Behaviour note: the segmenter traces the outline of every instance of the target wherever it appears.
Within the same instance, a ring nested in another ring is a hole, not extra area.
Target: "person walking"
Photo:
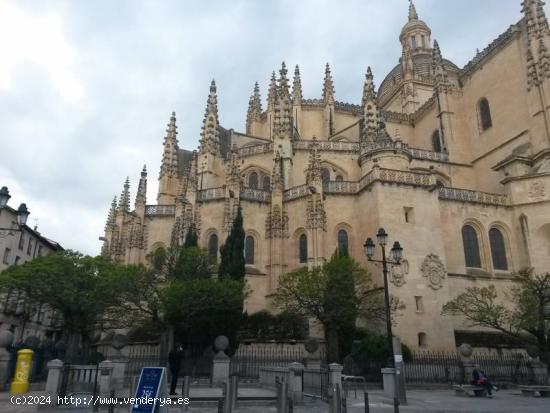
[[[178,379],[181,362],[183,355],[183,346],[179,343],[177,343],[174,348],[169,352],[168,359],[171,376],[170,395],[177,395],[176,390],[177,383]]]

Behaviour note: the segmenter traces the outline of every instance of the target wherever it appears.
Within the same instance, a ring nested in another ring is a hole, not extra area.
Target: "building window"
[[[415,296],[415,300],[416,310],[417,313],[420,313],[424,311],[423,303],[423,299],[422,296]]]
[[[249,176],[249,187],[253,189],[258,189],[258,175],[256,172],[252,172]]]
[[[248,264],[254,264],[255,246],[255,241],[253,237],[248,235],[245,239],[245,263]]]
[[[330,171],[326,168],[322,168],[321,171],[321,176],[323,187],[325,187],[327,186],[329,181],[330,181]]]
[[[38,248],[38,254],[39,256],[42,255],[42,246],[41,244]]]
[[[24,248],[24,243],[25,241],[23,232],[21,232],[19,240],[19,242],[18,246],[19,250],[23,250]]]
[[[212,234],[209,238],[208,245],[208,250],[210,255],[214,257],[217,257],[218,251],[218,237],[216,234]]]
[[[343,182],[343,179],[342,175],[337,175],[335,179],[336,181],[337,182]]]
[[[299,238],[299,262],[302,263],[307,263],[308,259],[307,237],[305,234],[301,234]]]
[[[434,152],[442,153],[442,148],[439,130],[435,130],[432,135],[432,147]]]
[[[348,256],[349,254],[349,244],[348,235],[346,231],[342,229],[338,231],[337,237],[338,245],[338,252],[340,256]]]
[[[492,127],[492,120],[490,106],[487,98],[483,98],[478,102],[478,107],[480,123],[482,131],[486,131],[488,129]]]
[[[428,346],[427,341],[427,337],[426,333],[422,332],[418,333],[418,346],[422,348],[424,348]]]
[[[496,228],[491,228],[489,232],[489,239],[490,243],[493,266],[495,270],[501,270],[508,271],[508,264],[506,255],[506,251],[504,239],[502,232]]]
[[[18,265],[20,261],[20,256],[16,256],[15,258],[14,265]]]
[[[264,191],[269,191],[270,189],[270,177],[266,175],[267,176],[264,176],[262,184],[262,187]]]
[[[413,50],[417,48],[417,45],[416,36],[412,36],[411,41],[411,43]]]
[[[406,223],[414,223],[414,209],[411,207],[404,207],[404,218]]]
[[[462,229],[462,234],[464,251],[466,267],[475,268],[481,268],[481,260],[480,255],[478,238],[476,230],[470,225],[465,225]]]
[[[3,257],[3,263],[5,264],[9,264],[9,258],[11,250],[10,248],[5,248],[5,249]]]
[[[423,35],[421,35],[421,46],[422,48],[426,48],[425,36]]]

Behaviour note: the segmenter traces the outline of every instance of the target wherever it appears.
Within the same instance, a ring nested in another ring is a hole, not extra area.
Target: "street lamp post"
[[[17,210],[17,228],[1,228],[0,226],[0,231],[8,231],[8,234],[15,231],[20,232],[23,230],[21,228],[25,226],[30,212],[29,212],[25,203],[22,203]],[[4,186],[0,190],[0,209],[7,207],[7,203],[11,197],[9,193],[8,188]]]
[[[377,260],[373,259],[375,244],[372,238],[367,238],[364,247],[364,252],[369,262],[374,262],[382,264],[384,283],[384,292],[388,348],[390,356],[387,367],[394,369],[394,412],[399,413],[399,402],[397,394],[397,380],[395,374],[395,367],[392,326],[390,301],[388,279],[388,264],[400,265],[402,257],[403,250],[398,241],[394,242],[391,252],[391,261],[386,258],[386,249],[388,234],[381,227],[376,235],[378,244],[380,245],[382,252],[382,260]]]

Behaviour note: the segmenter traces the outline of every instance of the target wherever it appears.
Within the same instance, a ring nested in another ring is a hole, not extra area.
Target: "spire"
[[[543,38],[540,38],[538,48],[538,72],[542,78],[543,77],[550,78],[550,59],[547,47],[545,46]]]
[[[299,67],[300,66],[296,65],[294,73],[293,83],[292,96],[293,104],[296,105],[300,105],[302,100],[302,88],[300,74]]]
[[[524,0],[522,3],[522,12],[524,13],[530,43],[535,38],[540,38],[548,34],[549,30],[548,22],[545,15],[544,8],[544,2],[541,0]]]
[[[367,102],[376,100],[376,94],[373,80],[373,76],[372,71],[370,65],[367,69],[366,78],[364,85],[362,103],[363,107]]]
[[[119,201],[119,203],[118,207],[120,211],[125,212],[129,212],[130,206],[130,197],[129,188],[130,186],[129,181],[129,177],[127,177],[123,187]]]
[[[314,135],[310,147],[308,165],[306,173],[306,183],[311,184],[317,181],[321,181],[321,159],[320,154],[318,150],[318,146],[317,140]]]
[[[376,140],[378,129],[378,109],[376,101],[376,95],[372,71],[370,67],[368,67],[364,86],[362,103],[363,107],[363,126],[361,140],[364,142],[373,142]]]
[[[437,40],[434,40],[434,45],[432,51],[432,74],[435,80],[435,87],[444,86],[448,86],[447,81],[447,74],[445,69],[443,65],[443,60],[440,48]]]
[[[219,149],[219,129],[218,131],[219,124],[217,102],[216,85],[214,80],[212,80],[211,84],[204,117],[200,142],[200,153],[210,153],[216,156],[220,154]]]
[[[251,122],[259,120],[262,112],[262,107],[258,81],[256,82],[254,88],[253,93],[250,98],[249,103],[246,123],[247,127],[247,133],[250,134],[251,132]]]
[[[231,157],[228,164],[226,173],[227,183],[230,185],[236,185],[236,186],[240,185],[241,176],[240,171],[240,165],[241,163],[237,152],[234,147],[231,153]]]
[[[326,63],[324,80],[323,87],[323,100],[326,105],[334,104],[334,86],[332,77],[330,67],[328,63]]]
[[[409,21],[418,20],[418,16],[413,0],[410,0],[409,9],[409,18],[408,16]]]
[[[279,90],[278,97],[281,98],[288,97],[290,96],[289,87],[289,81],[287,77],[288,71],[285,63],[283,60],[279,74],[280,74],[278,84],[278,92]]]
[[[268,106],[269,108],[273,108],[277,99],[277,84],[275,71],[273,71],[271,77],[270,84],[268,92],[268,98],[267,96],[268,102]]]
[[[115,195],[111,204],[111,207],[109,211],[105,227],[105,232],[106,232],[114,228],[116,220],[117,200],[117,199],[116,195]]]
[[[159,178],[166,176],[173,177],[177,175],[178,167],[178,159],[177,154],[178,148],[176,119],[175,112],[172,112],[166,133],[167,132],[163,145],[164,147]]]
[[[137,209],[138,205],[142,206],[146,205],[147,179],[147,174],[146,165],[144,165],[142,170],[141,173],[141,177],[139,181],[138,187],[135,200],[135,206]]]

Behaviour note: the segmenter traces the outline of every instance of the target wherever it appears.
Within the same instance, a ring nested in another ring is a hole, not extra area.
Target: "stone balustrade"
[[[447,153],[443,153],[422,149],[413,148],[409,148],[413,158],[421,160],[429,160],[439,162],[449,162],[449,156]]]
[[[240,191],[240,199],[245,200],[259,202],[267,203],[271,202],[271,192],[269,191],[259,189],[247,188],[242,188]]]
[[[324,187],[324,192],[328,194],[356,194],[358,191],[358,182],[344,181],[339,182],[335,181],[329,181]]]
[[[247,146],[243,147],[236,150],[237,155],[242,158],[254,155],[260,154],[269,153],[273,152],[273,143],[266,143],[262,144]]]
[[[218,187],[214,188],[209,188],[197,191],[197,201],[202,202],[216,200],[225,198],[225,192],[226,188],[224,187]]]
[[[456,201],[482,204],[500,206],[509,206],[509,199],[508,195],[489,193],[456,188],[442,187],[439,190],[439,197],[440,199]]]
[[[145,208],[145,216],[174,216],[175,214],[175,205],[147,205]]]
[[[290,188],[283,193],[283,200],[285,201],[289,201],[301,198],[310,195],[309,185],[303,184],[305,185],[302,185]]]
[[[357,142],[333,141],[322,141],[316,140],[317,148],[321,151],[327,151],[350,152],[358,152],[360,148],[360,144]],[[293,150],[310,150],[313,141],[306,140],[304,141],[297,141],[293,142]]]

